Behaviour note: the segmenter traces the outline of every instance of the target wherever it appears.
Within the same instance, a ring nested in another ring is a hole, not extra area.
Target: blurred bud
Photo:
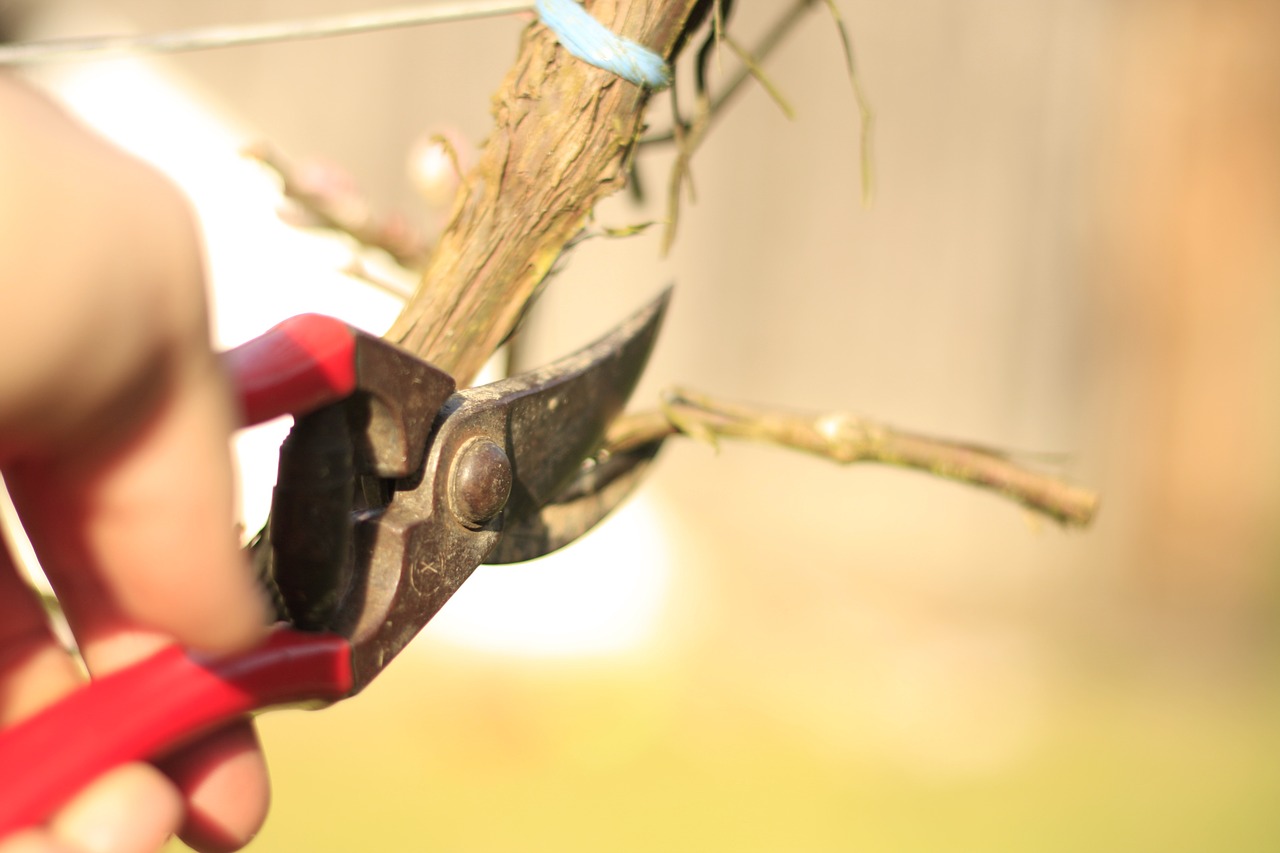
[[[471,158],[472,148],[460,134],[450,128],[441,131],[425,134],[414,144],[410,152],[408,164],[409,179],[424,201],[432,207],[443,208],[450,204],[461,182],[461,174]]]

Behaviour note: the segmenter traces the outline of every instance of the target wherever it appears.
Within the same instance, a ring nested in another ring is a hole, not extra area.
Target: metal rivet
[[[468,527],[478,528],[486,524],[501,512],[510,494],[513,474],[510,462],[503,448],[488,438],[474,438],[464,445],[454,463],[451,474],[449,493],[451,508],[459,520]]]

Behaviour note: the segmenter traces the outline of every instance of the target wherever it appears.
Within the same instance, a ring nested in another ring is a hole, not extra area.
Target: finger
[[[56,838],[45,828],[33,828],[12,835],[0,842],[0,853],[80,853]]]
[[[182,815],[181,801],[173,783],[153,768],[143,765],[130,765],[103,775],[83,789],[44,826],[22,832],[0,843],[0,853],[129,853],[155,850],[180,826]],[[18,574],[9,550],[0,538],[0,728],[30,716],[80,686],[84,680],[75,664],[51,632],[43,607]]]
[[[19,576],[5,541],[0,537],[0,727],[6,727],[34,713],[77,687],[83,680],[73,661],[51,632],[45,612],[35,594]]]
[[[193,218],[182,196],[158,174],[80,130],[58,110],[24,89],[0,86],[0,105],[7,92],[17,116],[29,113],[38,132],[22,133],[8,162],[15,181],[28,180],[26,196],[60,202],[36,217],[16,203],[0,206],[0,223],[29,229],[1,245],[10,252],[2,258],[43,287],[30,289],[28,311],[8,312],[22,322],[0,323],[0,352],[7,360],[0,381],[0,461],[27,468],[23,521],[78,630],[96,630],[97,637],[77,635],[89,659],[91,643],[132,627],[145,626],[203,651],[226,652],[247,647],[261,637],[263,605],[240,561],[232,528],[232,477],[228,444],[233,410],[226,379],[210,349],[202,254]],[[49,221],[68,221],[84,234],[66,253],[33,251]],[[68,581],[96,572],[103,582],[87,592],[107,598],[77,602]],[[77,180],[77,193],[52,192],[70,180]],[[57,148],[58,158],[48,158],[40,146]],[[97,610],[104,625],[90,624]]]
[[[23,463],[13,490],[22,518],[68,616],[90,670],[99,675],[133,663],[176,640],[201,650],[228,651],[256,641],[266,630],[265,602],[236,545],[231,522],[231,477],[227,437],[230,431],[220,373],[212,366],[205,377],[194,377],[142,427],[140,436],[106,463],[79,475],[67,468]],[[265,766],[252,738],[242,738],[240,747],[195,751],[185,764],[185,776],[202,781],[185,786],[184,793],[203,801],[204,824],[221,828],[228,839],[250,836],[260,824],[268,800]]]
[[[20,87],[0,86],[0,95],[31,132],[5,136],[5,180],[18,188],[17,201],[0,207],[0,220],[11,237],[3,266],[23,279],[41,283],[30,296],[0,339],[11,383],[0,386],[0,454],[26,527],[63,604],[91,671],[101,674],[129,664],[174,641],[211,653],[241,650],[262,637],[266,607],[241,559],[231,530],[230,411],[224,382],[209,350],[198,247],[190,215],[176,192],[148,170],[102,145]],[[50,222],[80,236],[66,252],[46,252]],[[34,653],[18,657],[40,671],[45,644],[37,640]],[[34,684],[42,679],[21,677],[14,684]]]
[[[166,761],[163,768],[189,802],[184,837],[193,848],[206,851],[238,850],[258,832],[265,818],[268,796],[265,765],[252,725],[246,720],[189,747]],[[16,572],[7,551],[0,547],[0,722],[0,728],[27,717],[79,686],[83,680],[71,659],[49,630],[42,606]],[[0,843],[0,853],[66,850],[69,843],[79,850],[113,849],[111,839],[134,838],[149,839],[178,830],[163,814],[154,811],[151,804],[178,797],[171,783],[166,791],[157,792],[149,782],[141,794],[136,789],[141,783],[127,775],[124,791],[111,793],[110,773],[80,793],[82,798],[91,788],[104,798],[98,806],[92,798],[72,807],[69,817],[58,817],[61,841],[49,830],[33,830]],[[145,807],[135,816],[121,810],[133,801]],[[93,838],[107,838],[100,846]]]
[[[151,853],[158,850],[181,824],[183,812],[182,801],[173,785],[159,770],[149,764],[135,763],[117,768],[92,782],[50,821],[48,831],[53,838],[73,849],[85,853]]]
[[[232,480],[228,441],[232,422],[223,378],[210,354],[203,364],[190,369],[129,444],[89,466],[59,457],[56,461],[15,463],[20,478],[12,484],[15,501],[46,571],[63,604],[91,671],[107,671],[138,659],[172,639],[192,648],[214,653],[240,650],[262,639],[266,624],[266,603],[239,550],[232,527]]]
[[[220,853],[239,849],[253,839],[265,820],[269,799],[266,767],[254,727],[248,720],[221,731],[161,762],[160,766],[183,790],[187,803],[186,819],[179,835],[187,845],[204,853]]]

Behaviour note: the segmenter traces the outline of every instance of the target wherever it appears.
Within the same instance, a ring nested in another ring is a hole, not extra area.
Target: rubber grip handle
[[[16,830],[41,823],[62,803],[107,770],[132,761],[154,758],[257,709],[312,700],[337,701],[351,690],[350,646],[344,638],[330,634],[310,634],[281,627],[262,645],[238,656],[203,662],[174,646],[131,667],[99,678],[34,716],[0,733],[0,839]]]
[[[260,336],[223,353],[221,357],[240,399],[246,425],[257,424],[285,414],[301,415],[352,394],[356,386],[356,333],[341,320],[317,314],[304,314],[289,318]]]

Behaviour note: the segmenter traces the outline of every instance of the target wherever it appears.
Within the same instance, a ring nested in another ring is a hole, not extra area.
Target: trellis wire
[[[25,64],[88,57],[99,58],[126,54],[186,52],[347,35],[374,31],[501,16],[535,11],[535,3],[530,0],[466,0],[466,2],[437,3],[333,16],[242,25],[207,27],[149,35],[76,38],[0,45],[0,65]]]
[[[640,85],[660,90],[670,84],[670,68],[661,57],[641,45],[612,33],[575,0],[469,0],[462,2],[412,6],[343,15],[242,25],[206,27],[156,34],[78,38],[0,45],[0,65],[17,65],[81,58],[107,58],[127,54],[187,52],[339,36],[375,31],[500,16],[535,11],[571,55]]]

